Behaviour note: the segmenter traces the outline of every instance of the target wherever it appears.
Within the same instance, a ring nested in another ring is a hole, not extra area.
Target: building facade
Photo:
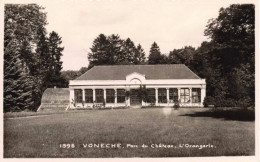
[[[203,102],[206,95],[206,84],[205,79],[202,79],[192,72],[189,68],[182,64],[170,64],[168,65],[124,65],[102,66],[95,66],[84,74],[74,80],[70,80],[69,84],[70,94],[70,108],[82,107],[87,108],[91,108],[95,104],[102,104],[106,107],[137,106],[172,106],[178,101],[181,107],[203,107]],[[146,96],[145,102],[142,98],[140,94],[140,88]]]

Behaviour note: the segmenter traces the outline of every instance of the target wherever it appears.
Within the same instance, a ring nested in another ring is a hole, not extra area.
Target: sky
[[[61,60],[63,61],[63,70],[78,70],[82,67],[87,67],[88,63],[87,54],[91,51],[90,48],[95,38],[102,33],[106,35],[117,34],[123,39],[130,38],[136,45],[140,43],[148,56],[151,45],[154,41],[158,44],[162,53],[167,54],[174,49],[178,49],[187,46],[198,47],[204,41],[210,40],[204,34],[208,20],[218,16],[218,12],[221,7],[227,7],[233,3],[246,2],[241,0],[231,0],[227,1],[219,0],[135,0],[44,0],[30,0],[24,1],[20,0],[18,1],[5,1],[5,3],[36,3],[45,8],[44,10],[47,14],[48,25],[46,27],[48,32],[54,31],[58,33],[62,38],[64,50]]]

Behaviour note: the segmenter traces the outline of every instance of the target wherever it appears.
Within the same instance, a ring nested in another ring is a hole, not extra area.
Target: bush
[[[209,96],[205,97],[205,98],[203,103],[204,107],[208,107],[208,105],[215,105],[215,98],[210,96]]]
[[[176,109],[180,108],[180,106],[179,101],[174,101],[174,103],[173,108]]]
[[[207,96],[204,100],[204,107],[208,107],[210,105],[214,105],[214,107],[240,107],[245,109],[250,106],[251,102],[251,100],[247,98],[237,100],[228,98],[226,99],[227,98],[217,97]]]

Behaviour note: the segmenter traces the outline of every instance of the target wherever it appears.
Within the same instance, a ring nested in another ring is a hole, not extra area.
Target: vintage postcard
[[[192,161],[259,161],[259,72],[259,2],[254,0],[209,1],[205,0],[50,0],[6,0],[1,3],[2,55],[2,115],[2,160],[28,160],[38,158],[42,160],[75,160],[117,160],[145,160]]]

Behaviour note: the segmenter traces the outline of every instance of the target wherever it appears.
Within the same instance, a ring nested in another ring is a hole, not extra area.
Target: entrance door
[[[130,102],[131,106],[134,105],[141,105],[141,100],[138,96],[138,89],[131,89]]]

